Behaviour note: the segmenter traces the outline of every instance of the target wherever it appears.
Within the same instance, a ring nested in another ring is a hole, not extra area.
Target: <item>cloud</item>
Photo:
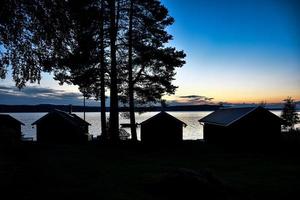
[[[179,96],[174,100],[168,101],[168,104],[173,105],[196,105],[211,104],[215,104],[211,101],[215,98],[209,97],[198,95],[187,95],[185,96]]]
[[[20,90],[15,87],[11,86],[0,86],[0,92],[1,96],[3,94],[15,96],[29,97],[40,98],[46,98],[59,99],[72,98],[76,98],[78,99],[82,97],[83,96],[79,93],[72,92],[68,92],[64,90],[58,90],[50,88],[36,87],[28,87]]]
[[[179,96],[179,98],[197,98],[202,97],[204,96],[194,95],[188,95],[186,96]]]
[[[13,86],[0,86],[0,104],[16,105],[19,104],[27,105],[44,104],[67,104],[82,105],[83,98],[81,93],[71,92],[60,89],[56,89],[41,87],[28,87],[21,90]],[[86,100],[87,105],[98,105],[99,103],[93,100]]]
[[[214,99],[214,98],[204,96],[194,95],[188,95],[186,96],[179,96],[179,99],[185,99],[194,100],[198,101],[197,100],[201,101],[205,100],[203,101],[210,101]]]

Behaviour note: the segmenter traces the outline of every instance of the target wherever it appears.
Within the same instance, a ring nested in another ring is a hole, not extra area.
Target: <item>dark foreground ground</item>
[[[279,146],[276,151],[250,153],[246,151],[240,152],[234,149],[227,149],[205,145],[197,142],[188,142],[183,146],[165,148],[144,148],[138,145],[134,146],[130,145],[108,146],[94,144],[79,146],[70,146],[66,145],[56,146],[43,146],[32,144],[23,145],[14,149],[0,148],[0,199],[122,199],[126,200],[145,199],[231,199],[299,199],[300,185],[300,154],[294,150],[288,151]]]

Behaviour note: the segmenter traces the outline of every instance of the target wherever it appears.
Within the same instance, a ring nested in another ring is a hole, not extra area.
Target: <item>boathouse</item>
[[[214,112],[199,120],[200,123],[203,124],[203,128],[204,140],[209,143],[220,143],[248,145],[262,144],[263,145],[272,144],[275,142],[279,141],[281,134],[281,125],[285,122],[281,118],[264,108],[259,106],[259,107],[230,108],[220,109]]]
[[[88,129],[90,124],[75,114],[69,113],[59,110],[55,110],[50,112],[44,116],[31,124],[36,126],[37,142],[42,143],[84,143],[88,141]]]
[[[187,126],[185,123],[171,115],[166,112],[163,111],[158,114],[146,120],[141,123],[141,141],[142,143],[151,144],[174,144],[182,142],[183,138],[183,127]]]
[[[21,126],[24,125],[24,124],[11,116],[7,114],[0,114],[0,144],[15,144],[20,142],[22,137]]]

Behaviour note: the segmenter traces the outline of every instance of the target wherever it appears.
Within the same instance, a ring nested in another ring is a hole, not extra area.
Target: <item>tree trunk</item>
[[[110,46],[111,68],[111,77],[110,98],[110,131],[109,129],[110,135],[110,139],[113,143],[119,140],[119,128],[118,97],[117,76],[117,72],[116,51],[116,44],[117,28],[115,20],[116,20],[116,15],[115,17],[116,11],[116,0],[109,0],[110,18]]]
[[[106,116],[106,106],[105,87],[105,66],[104,43],[104,0],[102,0],[101,3],[101,7],[100,32],[100,38],[101,36],[100,43],[100,49],[101,47],[100,56],[100,80],[100,91],[101,109],[101,135],[104,140],[108,139],[107,138]]]
[[[132,33],[133,15],[133,0],[131,0],[130,4],[129,19],[129,25],[128,44],[128,70],[129,94],[129,106],[130,118],[131,136],[133,141],[137,141],[136,123],[135,118],[135,114],[134,95],[134,91],[133,74],[132,69],[133,71],[132,60],[132,41],[133,37]]]

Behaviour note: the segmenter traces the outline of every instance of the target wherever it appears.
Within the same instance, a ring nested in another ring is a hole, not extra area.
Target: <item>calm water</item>
[[[185,129],[184,127],[183,136],[184,139],[189,139],[193,140],[198,139],[203,139],[203,127],[199,124],[198,120],[212,112],[210,111],[194,111],[192,112],[167,112],[186,123],[188,125]],[[11,115],[25,124],[26,125],[22,127],[22,131],[25,137],[31,137],[36,138],[36,130],[34,126],[31,126],[32,123],[47,113],[11,113]],[[86,119],[91,125],[89,129],[90,134],[91,134],[95,137],[99,135],[100,133],[101,122],[100,121],[100,113],[96,112],[90,112],[86,114]],[[147,113],[140,114],[136,113],[136,118],[137,124],[153,116],[159,112],[145,112]],[[129,123],[129,119],[125,119],[120,113],[120,123]],[[275,114],[279,116],[282,111],[271,111]],[[137,128],[138,138],[140,138],[140,130],[141,129]],[[83,113],[74,113],[79,116],[83,118]],[[296,127],[300,128],[300,124],[297,124]],[[125,129],[128,131],[130,129]],[[300,114],[300,112],[297,113]]]

